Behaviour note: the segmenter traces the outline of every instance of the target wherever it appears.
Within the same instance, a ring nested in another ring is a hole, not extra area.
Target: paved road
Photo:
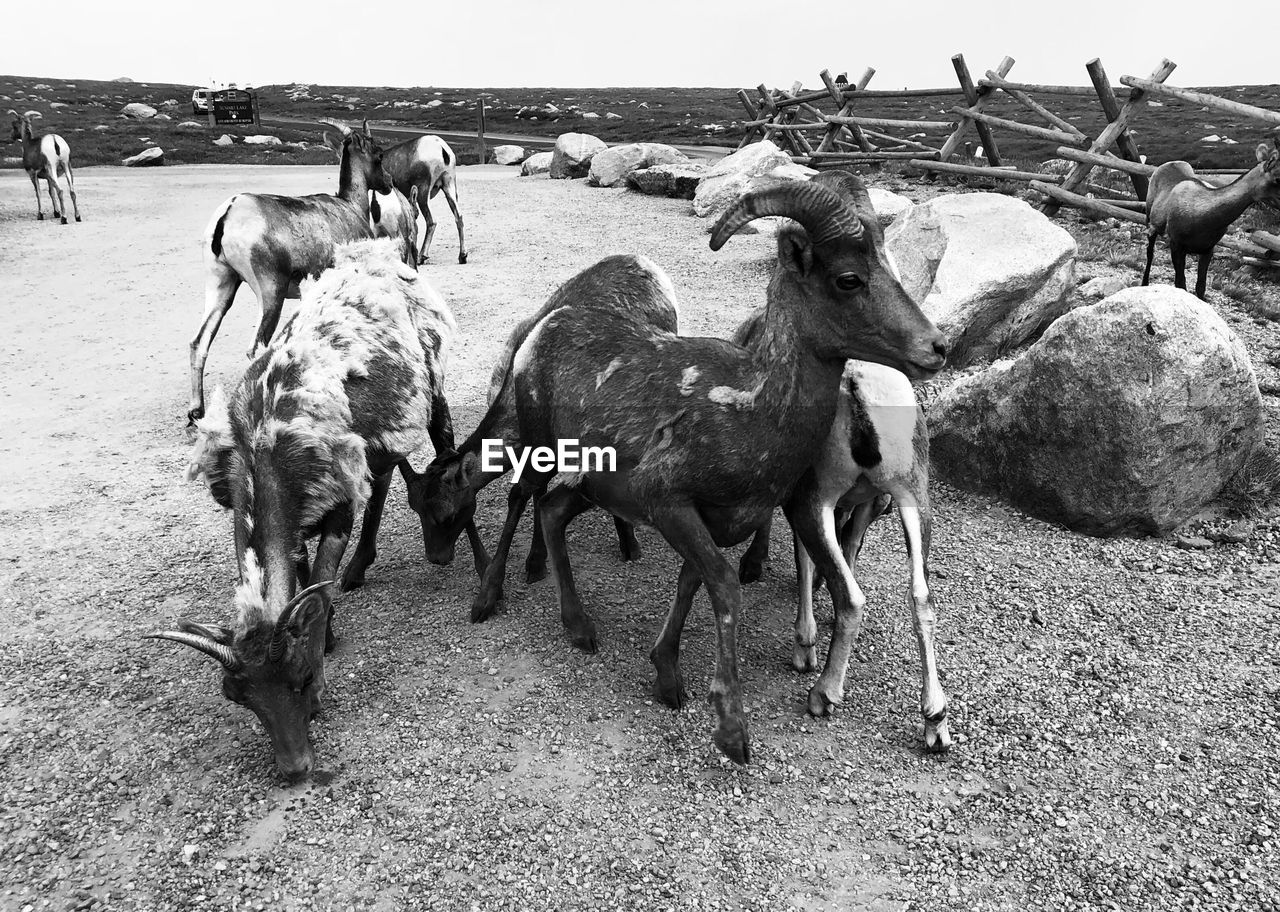
[[[370,127],[376,133],[418,135],[429,133],[439,136],[449,142],[459,144],[476,140],[475,131],[453,131],[431,130],[423,127],[380,124]],[[556,139],[551,137],[486,132],[486,139],[491,145],[509,143],[537,149],[551,149]],[[677,149],[694,158],[717,159],[735,150],[728,147],[697,145],[674,145]],[[310,119],[272,115],[261,117],[262,123],[297,127],[310,125],[324,126],[317,121]]]

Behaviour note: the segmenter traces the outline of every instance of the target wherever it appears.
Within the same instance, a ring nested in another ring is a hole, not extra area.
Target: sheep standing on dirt
[[[62,224],[67,224],[65,199],[62,187],[62,177],[65,176],[72,201],[76,221],[81,222],[81,218],[70,160],[70,147],[62,137],[53,133],[38,135],[34,134],[30,115],[38,115],[38,111],[23,115],[11,109],[7,112],[12,118],[12,140],[20,140],[23,148],[23,165],[33,185],[37,202],[38,220],[44,219],[39,189],[39,179],[45,179],[54,217],[60,219]],[[55,188],[57,192],[56,201],[54,195]]]
[[[400,258],[393,242],[377,239],[338,247],[334,267],[303,287],[300,308],[250,366],[228,403],[219,389],[211,399],[210,414],[201,421],[190,474],[203,475],[216,502],[232,512],[240,581],[235,594],[236,618],[232,628],[179,621],[178,630],[152,634],[191,646],[223,664],[223,694],[256,712],[270,736],[281,772],[295,779],[308,773],[314,761],[307,728],[325,690],[324,654],[333,648],[331,589],[358,510],[366,509],[361,537],[342,581],[344,589],[359,585],[376,554],[375,539],[393,470],[429,437],[437,450],[449,450],[454,440],[443,386],[447,350],[456,332],[455,320],[440,296]],[[307,539],[320,535],[313,565],[308,561]]]
[[[425,230],[418,264],[426,264],[436,228],[436,224],[429,207],[429,202],[439,191],[443,193],[455,219],[459,242],[458,262],[465,265],[467,258],[463,218],[458,205],[456,174],[457,157],[447,143],[438,136],[424,135],[386,148],[384,159],[384,165],[397,190],[408,197],[413,187],[418,191],[417,204],[425,220]],[[368,134],[367,120],[364,131]]]
[[[277,327],[286,297],[299,297],[300,281],[333,265],[336,245],[372,237],[369,190],[388,192],[393,188],[382,166],[382,150],[366,136],[337,123],[343,131],[338,194],[315,194],[301,197],[261,194],[238,194],[219,206],[207,225],[203,245],[205,270],[205,312],[199,329],[190,344],[190,372],[191,394],[188,417],[191,424],[205,415],[203,376],[209,349],[241,283],[249,283],[258,299],[262,314],[250,357],[269,343]]]
[[[417,249],[417,226],[416,221],[417,189],[412,187],[408,198],[393,188],[390,193],[382,194],[375,191],[370,194],[370,221],[374,237],[392,239],[396,244],[401,261],[416,270],[418,264]]]

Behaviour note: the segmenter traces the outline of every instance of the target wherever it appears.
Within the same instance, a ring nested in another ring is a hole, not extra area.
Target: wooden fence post
[[[1086,68],[1109,123],[1114,122],[1120,115],[1120,106],[1104,69],[1099,58],[1094,58],[1086,63]],[[1127,129],[1122,129],[1117,136],[1116,145],[1122,156],[1131,162],[1142,162],[1135,142]],[[1145,201],[1148,188],[1148,179],[1143,175],[1130,174],[1137,199]]]
[[[995,140],[988,125],[966,117],[961,120],[955,131],[944,144],[940,152],[940,160],[945,161],[959,148],[968,126],[973,124],[983,145],[983,149],[991,166],[999,166],[1001,162]],[[993,86],[975,87],[962,54],[957,54],[952,57],[952,62],[965,97],[971,111],[980,111],[995,90]],[[1015,62],[1013,58],[1005,56],[995,72],[1002,78],[1008,74]]]
[[[1115,119],[1110,122],[1092,143],[1088,151],[1095,154],[1105,154],[1125,128],[1129,118],[1134,111],[1145,102],[1145,92],[1138,88],[1132,88],[1129,98],[1119,110]],[[1094,165],[1086,161],[1077,163],[1068,174],[1061,187],[1064,193],[1073,194],[1085,184]],[[1176,64],[1166,58],[1152,74],[1153,82],[1163,82],[1176,69]],[[1044,214],[1051,216],[1059,210],[1062,201],[1070,198],[1066,196],[1049,197],[1040,209]]]
[[[478,118],[477,147],[478,159],[478,163],[484,165],[487,160],[487,147],[485,134],[486,130],[486,111],[484,97],[479,97],[477,106]]]

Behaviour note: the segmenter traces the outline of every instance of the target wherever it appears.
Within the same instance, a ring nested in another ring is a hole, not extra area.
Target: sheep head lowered
[[[177,630],[153,633],[148,636],[182,643],[218,661],[223,669],[222,692],[226,698],[253,711],[269,734],[279,770],[292,780],[308,774],[315,762],[308,731],[311,718],[319,711],[325,688],[324,659],[331,580],[304,588],[288,602],[277,619],[261,617],[234,630],[220,626],[201,624],[184,619],[177,622]]]

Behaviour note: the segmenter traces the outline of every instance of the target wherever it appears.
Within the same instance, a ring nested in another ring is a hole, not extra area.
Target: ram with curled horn
[[[750,750],[738,672],[736,636],[741,594],[737,574],[719,550],[745,540],[764,524],[807,468],[830,431],[846,359],[857,358],[891,366],[914,378],[932,375],[945,363],[945,338],[904,291],[887,263],[866,193],[849,201],[825,185],[794,182],[751,191],[724,215],[712,234],[711,248],[718,251],[737,230],[755,218],[780,215],[794,219],[777,234],[778,263],[768,287],[758,342],[749,349],[721,339],[678,336],[676,297],[671,282],[655,264],[639,256],[611,256],[569,280],[546,304],[515,353],[510,376],[524,448],[555,447],[559,439],[577,438],[582,446],[612,447],[617,455],[613,470],[584,470],[569,484],[546,488],[554,474],[527,467],[512,491],[501,540],[472,607],[472,620],[482,620],[494,612],[515,524],[531,496],[546,489],[539,510],[564,622],[575,646],[594,651],[597,634],[576,593],[565,542],[566,523],[593,504],[625,520],[654,526],[683,559],[675,603],[651,656],[657,670],[656,699],[677,708],[686,700],[678,659],[680,630],[695,592],[706,584],[716,621],[717,656],[710,697],[720,720],[712,740],[733,761],[747,762]],[[841,615],[836,624],[848,627],[854,619]]]

